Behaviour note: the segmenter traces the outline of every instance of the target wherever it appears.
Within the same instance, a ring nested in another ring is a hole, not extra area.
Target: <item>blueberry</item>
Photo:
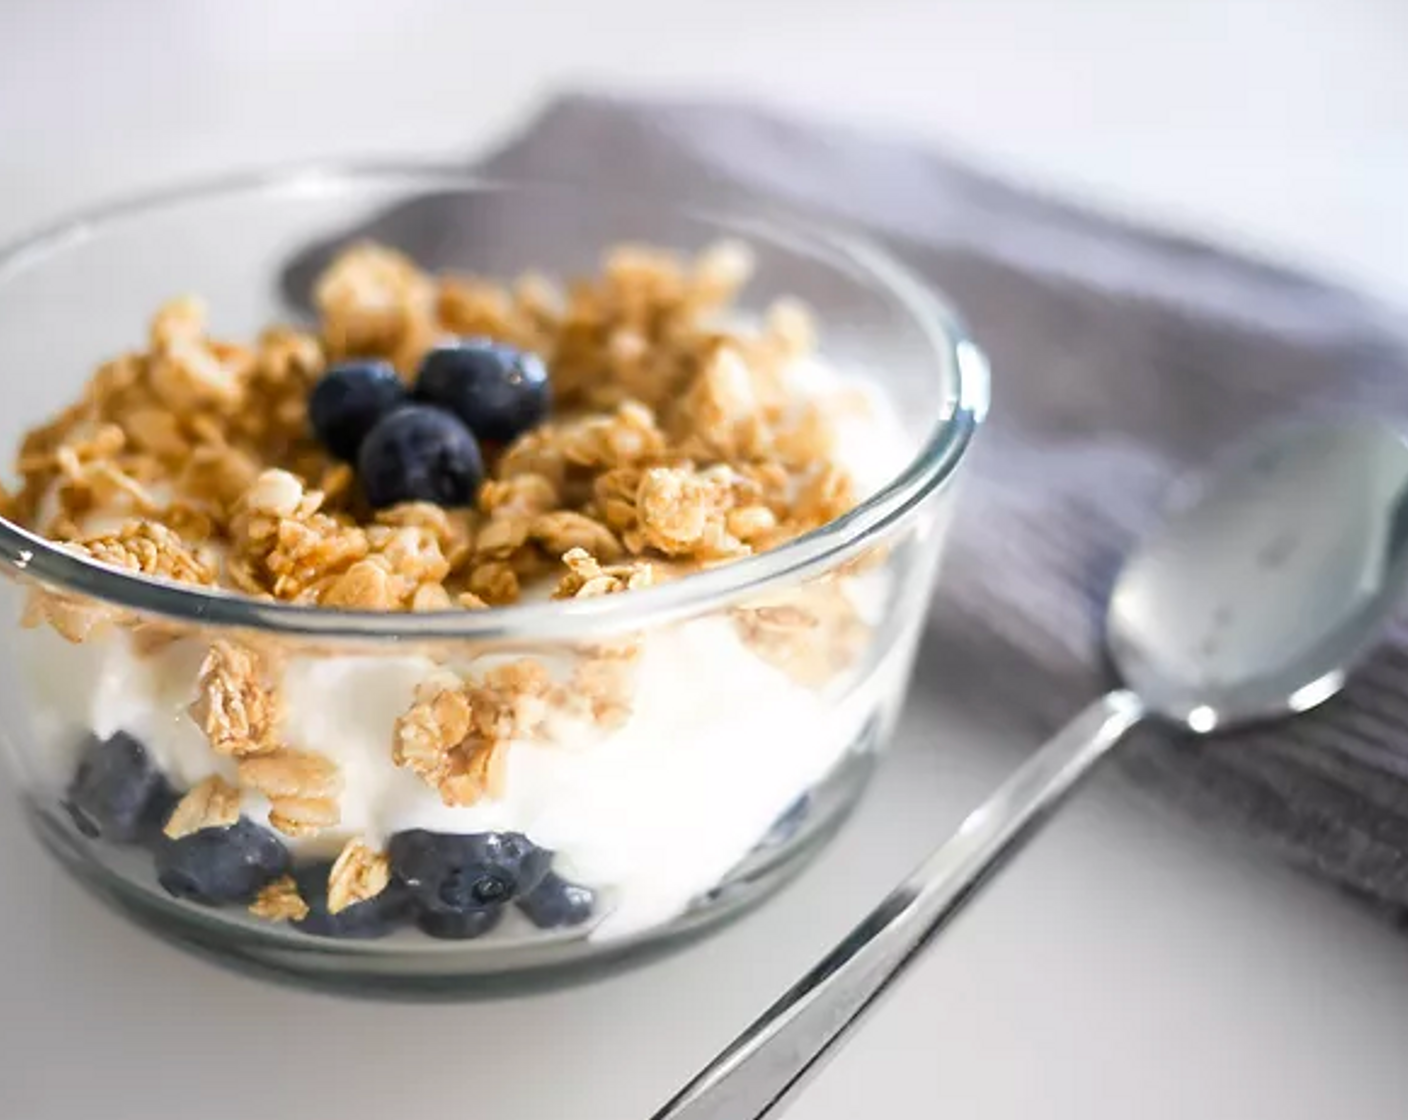
[[[347,461],[355,460],[363,439],[381,418],[407,400],[407,391],[391,364],[384,361],[360,361],[340,364],[332,367],[315,386],[308,400],[309,421],[315,435],[334,456]]]
[[[410,896],[402,885],[394,881],[374,897],[346,907],[335,914],[329,912],[327,905],[328,876],[332,866],[329,861],[299,867],[294,873],[301,896],[309,908],[309,913],[294,924],[300,931],[317,936],[348,939],[371,939],[386,936],[409,919],[412,910]]]
[[[261,888],[287,871],[290,861],[287,849],[274,833],[243,817],[231,826],[202,829],[160,845],[155,856],[158,880],[164,889],[174,896],[212,905],[251,901]]]
[[[67,789],[64,806],[79,831],[92,838],[102,837],[115,843],[136,843],[155,834],[174,796],[164,777],[156,767],[141,743],[127,732],[119,731],[104,741],[92,737],[82,751],[79,764]]]
[[[522,913],[539,929],[548,929],[580,925],[592,916],[596,895],[588,888],[570,883],[554,873],[550,873],[531,891],[518,899],[517,904]]]
[[[550,408],[550,385],[544,363],[534,354],[485,339],[467,339],[432,349],[421,362],[415,388],[416,397],[454,412],[481,441],[508,442],[543,422]]]
[[[523,835],[510,832],[466,835],[434,833],[423,830],[411,830],[393,835],[387,848],[393,876],[409,889],[422,913],[460,913],[495,908],[533,889],[547,873],[551,862],[551,853],[532,844]]]
[[[358,457],[358,471],[366,497],[373,507],[382,508],[406,501],[425,501],[449,508],[471,504],[484,473],[482,459],[476,439],[454,415],[440,409],[422,405],[408,405],[382,418],[363,441]]]
[[[454,912],[424,911],[418,915],[417,924],[421,931],[434,938],[449,940],[465,940],[477,938],[493,929],[502,919],[504,907],[497,907],[467,911],[462,913]]]

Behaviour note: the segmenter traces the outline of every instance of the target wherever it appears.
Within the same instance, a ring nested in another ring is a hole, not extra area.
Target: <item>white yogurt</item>
[[[468,807],[446,807],[435,790],[391,761],[394,722],[411,703],[416,685],[438,669],[434,662],[416,657],[310,657],[291,660],[284,679],[288,707],[280,738],[290,746],[321,753],[339,764],[343,781],[340,825],[313,837],[286,840],[298,854],[331,856],[353,835],[375,844],[408,827],[463,833],[512,829],[557,852],[563,875],[606,892],[612,908],[593,936],[614,937],[667,920],[728,873],[800,794],[821,779],[859,735],[875,701],[870,688],[853,694],[838,706],[761,661],[745,647],[727,620],[708,617],[650,635],[639,663],[639,689],[632,714],[622,727],[605,734],[589,723],[558,724],[552,743],[519,741],[508,746],[503,796]],[[179,789],[217,772],[234,779],[233,762],[215,755],[188,711],[205,646],[197,641],[177,642],[153,656],[136,657],[124,634],[74,647],[46,628],[29,636],[37,724],[56,765],[52,780],[62,782],[73,767],[73,750],[88,730],[104,737],[122,729],[138,737]],[[247,793],[242,810],[253,819],[265,822],[268,806]]]

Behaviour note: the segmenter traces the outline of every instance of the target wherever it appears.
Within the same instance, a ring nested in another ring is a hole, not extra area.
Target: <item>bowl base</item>
[[[96,848],[54,807],[26,798],[25,808],[43,845],[76,878],[113,909],[174,945],[221,965],[265,978],[353,996],[431,1000],[494,997],[588,981],[676,950],[751,909],[794,878],[833,837],[854,808],[876,767],[875,733],[869,726],[839,767],[809,794],[805,815],[790,828],[772,833],[719,885],[670,922],[621,939],[596,941],[579,933],[540,934],[527,941],[440,942],[410,932],[380,941],[344,941],[315,937],[228,911],[211,910],[173,899],[94,856]]]

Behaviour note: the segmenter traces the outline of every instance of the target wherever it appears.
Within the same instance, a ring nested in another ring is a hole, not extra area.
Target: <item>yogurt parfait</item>
[[[759,304],[742,299],[759,247],[724,239],[688,255],[630,242],[607,246],[594,273],[560,275],[547,265],[504,282],[463,268],[430,270],[388,245],[354,240],[328,262],[310,293],[315,316],[268,324],[248,338],[223,331],[220,302],[178,294],[132,325],[133,348],[104,358],[67,404],[19,438],[0,527],[16,620],[9,651],[24,710],[7,728],[29,805],[51,847],[162,921],[269,963],[364,955],[355,970],[470,974],[551,964],[649,940],[726,911],[779,879],[850,807],[904,692],[947,504],[867,516],[925,448],[881,376],[827,358],[827,323],[785,292]]]

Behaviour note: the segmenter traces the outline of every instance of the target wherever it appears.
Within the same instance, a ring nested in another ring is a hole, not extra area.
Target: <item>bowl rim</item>
[[[483,611],[390,612],[346,610],[265,600],[150,578],[79,556],[0,516],[0,561],[49,587],[173,622],[209,627],[251,629],[310,639],[529,641],[576,640],[604,632],[637,629],[708,610],[709,606],[786,582],[800,581],[859,554],[873,538],[906,517],[957,470],[987,412],[990,391],[988,362],[955,312],[925,281],[871,239],[757,201],[748,212],[702,204],[644,199],[642,204],[732,233],[817,253],[838,254],[897,300],[933,347],[936,360],[952,369],[952,383],[935,425],[901,471],[846,514],[777,548],[623,596],[514,604]],[[102,234],[108,229],[176,205],[213,202],[241,195],[350,191],[376,183],[424,189],[602,194],[602,188],[564,180],[513,180],[441,163],[397,160],[314,162],[208,177],[138,194],[78,212],[0,247],[0,288],[53,256]],[[623,193],[609,192],[618,205]]]

